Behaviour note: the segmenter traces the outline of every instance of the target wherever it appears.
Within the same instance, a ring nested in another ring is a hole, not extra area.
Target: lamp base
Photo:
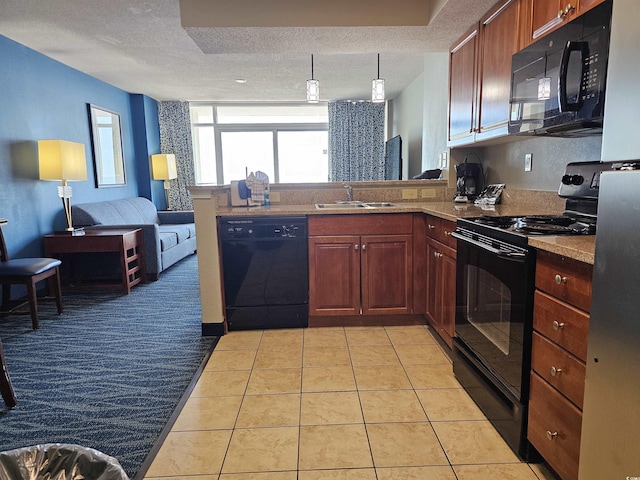
[[[79,236],[81,236],[85,235],[85,231],[84,227],[78,227],[76,228],[68,229],[60,231],[55,231],[55,234],[58,235]]]

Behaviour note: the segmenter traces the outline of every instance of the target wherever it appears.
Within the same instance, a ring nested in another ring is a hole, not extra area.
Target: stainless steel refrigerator
[[[640,171],[618,171],[601,174],[600,186],[591,314],[589,336],[579,472],[579,480],[617,480],[640,479]]]

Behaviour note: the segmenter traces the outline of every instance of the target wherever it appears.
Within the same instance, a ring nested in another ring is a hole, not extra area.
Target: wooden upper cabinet
[[[507,135],[511,73],[511,56],[520,49],[524,36],[522,26],[527,17],[522,9],[522,3],[531,0],[501,0],[482,18],[480,22],[468,31],[450,50],[450,75],[449,130],[448,142],[450,146],[462,145],[498,136]]]
[[[520,49],[520,22],[522,17],[520,0],[504,0],[492,8],[480,22],[480,42],[478,62],[479,92],[478,125],[476,140],[507,134],[507,127],[509,116],[509,104],[511,77],[511,59],[513,54]]]
[[[478,26],[476,25],[465,34],[452,48],[450,52],[450,63],[449,120],[449,132],[448,139],[451,144],[466,143],[473,141],[476,126],[475,121],[476,99],[476,63],[478,43]]]
[[[524,0],[528,5],[530,22],[527,27],[527,36],[529,40],[527,44],[532,42],[555,30],[580,15],[594,7],[604,2],[606,0]]]

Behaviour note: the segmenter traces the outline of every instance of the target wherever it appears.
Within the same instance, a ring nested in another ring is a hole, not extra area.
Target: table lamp
[[[177,178],[177,173],[175,155],[173,154],[156,154],[151,155],[152,173],[153,180],[163,180],[167,206],[167,210],[171,210],[169,197],[170,181]]]
[[[58,195],[62,200],[63,207],[67,221],[67,227],[65,231],[73,235],[84,235],[84,228],[75,229],[72,224],[70,200],[72,196],[72,189],[67,182],[74,181],[87,181],[87,174],[85,148],[85,144],[59,140],[38,140],[39,179],[43,180],[61,181],[62,185],[58,187]]]

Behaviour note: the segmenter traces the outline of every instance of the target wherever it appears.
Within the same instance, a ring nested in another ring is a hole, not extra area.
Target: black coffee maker
[[[466,158],[464,162],[455,166],[457,179],[456,182],[457,191],[453,202],[473,202],[482,191],[484,187],[484,176],[481,163],[468,163]]]

